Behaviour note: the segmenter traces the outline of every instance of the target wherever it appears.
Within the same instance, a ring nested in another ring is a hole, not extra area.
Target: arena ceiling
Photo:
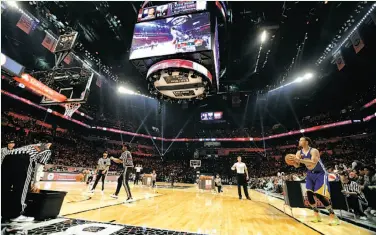
[[[221,56],[221,64],[223,76],[221,80],[221,93],[244,92],[251,94],[269,90],[291,81],[297,73],[307,70],[313,71],[316,76],[316,82],[311,86],[315,89],[300,89],[294,94],[297,99],[309,100],[315,95],[320,94],[324,96],[340,86],[345,92],[353,89],[351,78],[356,70],[346,75],[338,73],[335,64],[330,63],[332,59],[330,55],[319,66],[314,65],[337,36],[341,36],[369,7],[372,3],[366,2],[257,2],[228,2],[232,20],[227,26],[227,35],[220,35],[221,47],[226,47],[227,54]],[[62,1],[40,2],[19,2],[18,4],[41,20],[40,28],[52,30],[57,35],[63,33],[69,26],[79,32],[79,43],[75,50],[79,55],[94,64],[99,64],[104,68],[101,72],[109,81],[123,82],[143,93],[147,93],[145,80],[128,60],[134,26],[138,10],[143,2],[132,1],[116,2],[67,2]],[[50,54],[45,59],[35,54],[34,65],[46,63],[51,65],[53,58]],[[260,51],[260,35],[265,29],[267,33],[267,39]],[[19,45],[17,49],[20,53],[26,49]],[[372,51],[364,52],[361,53],[372,55]],[[161,2],[149,2],[149,4],[161,4]]]
[[[227,47],[229,53],[222,58],[222,70],[226,71],[222,79],[222,91],[232,90],[255,91],[266,89],[277,85],[282,82],[284,74],[288,71],[311,68],[344,23],[360,2],[254,2],[228,2],[229,7],[232,11],[232,22],[228,26],[228,31],[226,36],[222,35],[221,41],[223,46]],[[102,64],[107,65],[110,72],[109,77],[113,76],[120,81],[131,84],[138,89],[144,90],[145,82],[128,60],[134,25],[136,21],[138,10],[142,3],[137,1],[121,2],[73,2],[53,1],[51,2],[21,2],[23,6],[38,17],[52,20],[45,20],[45,26],[58,34],[60,21],[64,27],[72,27],[80,33],[79,39],[83,47],[75,48],[84,56],[92,58],[94,64],[100,59]],[[268,38],[261,51],[259,40],[260,35],[263,30],[268,31]],[[227,36],[228,42],[224,42]]]

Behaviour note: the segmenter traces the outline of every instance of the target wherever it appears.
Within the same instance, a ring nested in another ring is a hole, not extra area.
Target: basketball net
[[[80,108],[81,104],[79,103],[66,103],[65,105],[64,103],[65,109],[64,116],[72,117],[72,116],[76,110],[77,111]]]

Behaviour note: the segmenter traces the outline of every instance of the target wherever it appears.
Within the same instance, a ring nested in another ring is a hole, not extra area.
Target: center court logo
[[[197,233],[182,232],[178,231],[170,231],[161,229],[144,227],[143,227],[115,224],[73,219],[55,219],[48,221],[49,224],[47,225],[43,222],[34,224],[34,228],[28,231],[29,234],[42,234],[65,235],[114,235],[137,234],[161,234],[192,235]]]

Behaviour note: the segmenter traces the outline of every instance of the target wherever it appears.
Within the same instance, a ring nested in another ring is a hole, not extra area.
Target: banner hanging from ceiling
[[[28,34],[32,31],[34,22],[32,18],[24,14],[22,14],[20,19],[16,25],[19,28],[23,31]]]
[[[357,54],[364,46],[364,43],[359,34],[358,30],[355,30],[353,34],[350,37],[350,39],[352,43],[354,49]]]
[[[338,54],[337,52],[334,56],[335,62],[339,71],[340,71],[344,68],[345,64],[345,62],[342,55],[340,50],[339,49]]]

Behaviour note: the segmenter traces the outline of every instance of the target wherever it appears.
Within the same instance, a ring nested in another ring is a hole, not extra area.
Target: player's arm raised
[[[312,150],[311,148],[311,159],[299,159],[298,162],[306,165],[316,165],[320,158],[320,155],[318,150],[313,148]]]
[[[111,157],[109,158],[116,163],[120,163],[118,164],[123,163],[123,160],[117,158]]]

